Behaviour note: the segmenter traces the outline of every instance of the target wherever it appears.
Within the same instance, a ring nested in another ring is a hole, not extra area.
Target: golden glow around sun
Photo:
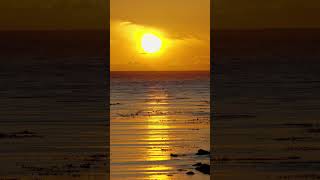
[[[160,51],[160,50],[162,46],[162,40],[158,37],[155,35],[151,33],[147,33],[143,35],[141,39],[141,46],[143,50],[147,53],[155,53],[159,51]]]

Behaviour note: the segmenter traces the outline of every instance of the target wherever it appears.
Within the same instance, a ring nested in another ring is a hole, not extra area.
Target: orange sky
[[[110,61],[111,67],[111,71],[181,71],[204,70],[209,70],[210,60],[210,0],[164,0],[160,1],[152,0],[110,0],[110,24],[111,32],[110,36],[111,52],[111,57]],[[140,48],[141,40],[141,36],[146,33],[151,33],[159,37],[162,41],[162,46],[159,52],[151,54],[146,53]]]

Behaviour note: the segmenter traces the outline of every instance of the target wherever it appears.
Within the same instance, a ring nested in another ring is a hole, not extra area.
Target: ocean
[[[14,31],[14,32],[0,32],[1,41],[0,84],[0,157],[1,166],[0,171],[0,179],[66,179],[85,180],[89,179],[102,180],[108,177],[109,136],[108,132],[109,116],[107,105],[108,101],[107,72],[107,58],[104,52],[106,46],[103,42],[105,32],[51,31]]]
[[[111,72],[111,111],[110,140],[111,154],[111,175],[112,179],[175,179],[210,179],[210,176],[195,170],[194,164],[199,162],[209,164],[209,155],[200,156],[196,154],[199,149],[209,150],[210,146],[210,125],[209,121],[210,111],[210,72]],[[190,171],[196,174],[192,176],[185,174]]]
[[[212,175],[213,179],[225,180],[244,179],[252,180],[259,179],[319,179],[320,160],[318,155],[320,151],[319,134],[320,85],[319,40],[319,30],[256,30],[244,31],[218,31],[214,32],[217,38],[214,42],[214,52],[215,70],[213,79],[214,105],[212,109],[214,116],[211,123],[212,127]]]

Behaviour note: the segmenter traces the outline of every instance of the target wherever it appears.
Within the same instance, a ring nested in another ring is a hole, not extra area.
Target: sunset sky
[[[15,0],[1,0],[0,5],[0,30],[49,29],[106,29],[107,10],[109,12],[108,0]],[[295,0],[212,0],[212,11],[214,23],[217,28],[227,29],[274,28],[320,28],[320,15],[319,11],[320,7],[320,0],[306,0],[308,1]],[[208,6],[208,0],[111,0],[113,17],[120,20],[131,19],[137,23],[141,23],[144,12],[146,12],[146,17],[143,22],[146,24],[174,27],[187,24],[189,29],[198,28],[193,26],[196,22],[195,19],[204,22],[207,20],[202,18],[206,12],[201,11]],[[179,24],[173,24],[165,21],[179,21]],[[197,15],[194,13],[186,14],[186,12],[201,12]],[[189,20],[187,17],[194,17]],[[158,10],[154,6],[159,6]]]
[[[110,3],[111,10],[110,14],[111,32],[110,38],[111,50],[111,71],[179,71],[202,70],[209,70],[210,64],[210,0],[161,0],[163,1],[138,0],[134,1],[130,0],[111,0]],[[150,34],[151,38],[156,39],[149,44],[146,42],[146,48],[141,43],[145,34]],[[151,49],[161,45],[161,48],[156,49],[154,53],[148,53],[147,49],[149,45]]]

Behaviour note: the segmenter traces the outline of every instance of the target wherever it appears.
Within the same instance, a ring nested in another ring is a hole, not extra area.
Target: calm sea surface
[[[194,154],[201,148],[209,151],[210,143],[210,130],[209,125],[210,101],[210,77],[209,72],[111,72],[111,123],[110,127],[111,145],[111,173],[112,179],[157,179],[161,180],[172,179],[209,179],[210,175],[205,175],[200,172],[196,171],[192,165],[198,162],[209,163],[209,156],[198,156]],[[189,171],[193,171],[196,174],[192,177],[185,174]],[[178,157],[173,157],[169,154],[176,154]]]
[[[319,30],[255,30],[250,31],[243,31],[215,32],[214,49],[215,72],[214,81],[214,108],[215,116],[212,120],[213,133],[211,135],[213,142],[213,157],[212,161],[213,169],[212,177],[216,180],[230,180],[245,179],[249,180],[264,179],[319,179],[320,160],[319,156],[320,150],[320,126],[319,122],[320,114],[320,95]]]
[[[218,71],[215,90],[216,94],[216,116],[213,121],[213,142],[214,146],[213,155],[213,165],[214,171],[213,176],[217,179],[232,179],[236,178],[253,179],[259,178],[272,179],[286,178],[293,179],[307,179],[319,177],[320,161],[319,157],[320,149],[319,137],[320,81],[320,76],[319,72],[320,64],[306,64],[302,63],[280,64],[236,64],[225,66],[220,66]]]
[[[72,58],[37,58],[22,57],[13,61],[9,58],[3,58],[0,68],[0,110],[0,160],[1,164],[0,173],[0,179],[71,179],[78,179],[85,180],[90,179],[101,180],[107,178],[108,126],[108,114],[106,110],[106,97],[107,90],[104,75],[105,68],[103,65],[104,59],[94,58],[90,59]]]

